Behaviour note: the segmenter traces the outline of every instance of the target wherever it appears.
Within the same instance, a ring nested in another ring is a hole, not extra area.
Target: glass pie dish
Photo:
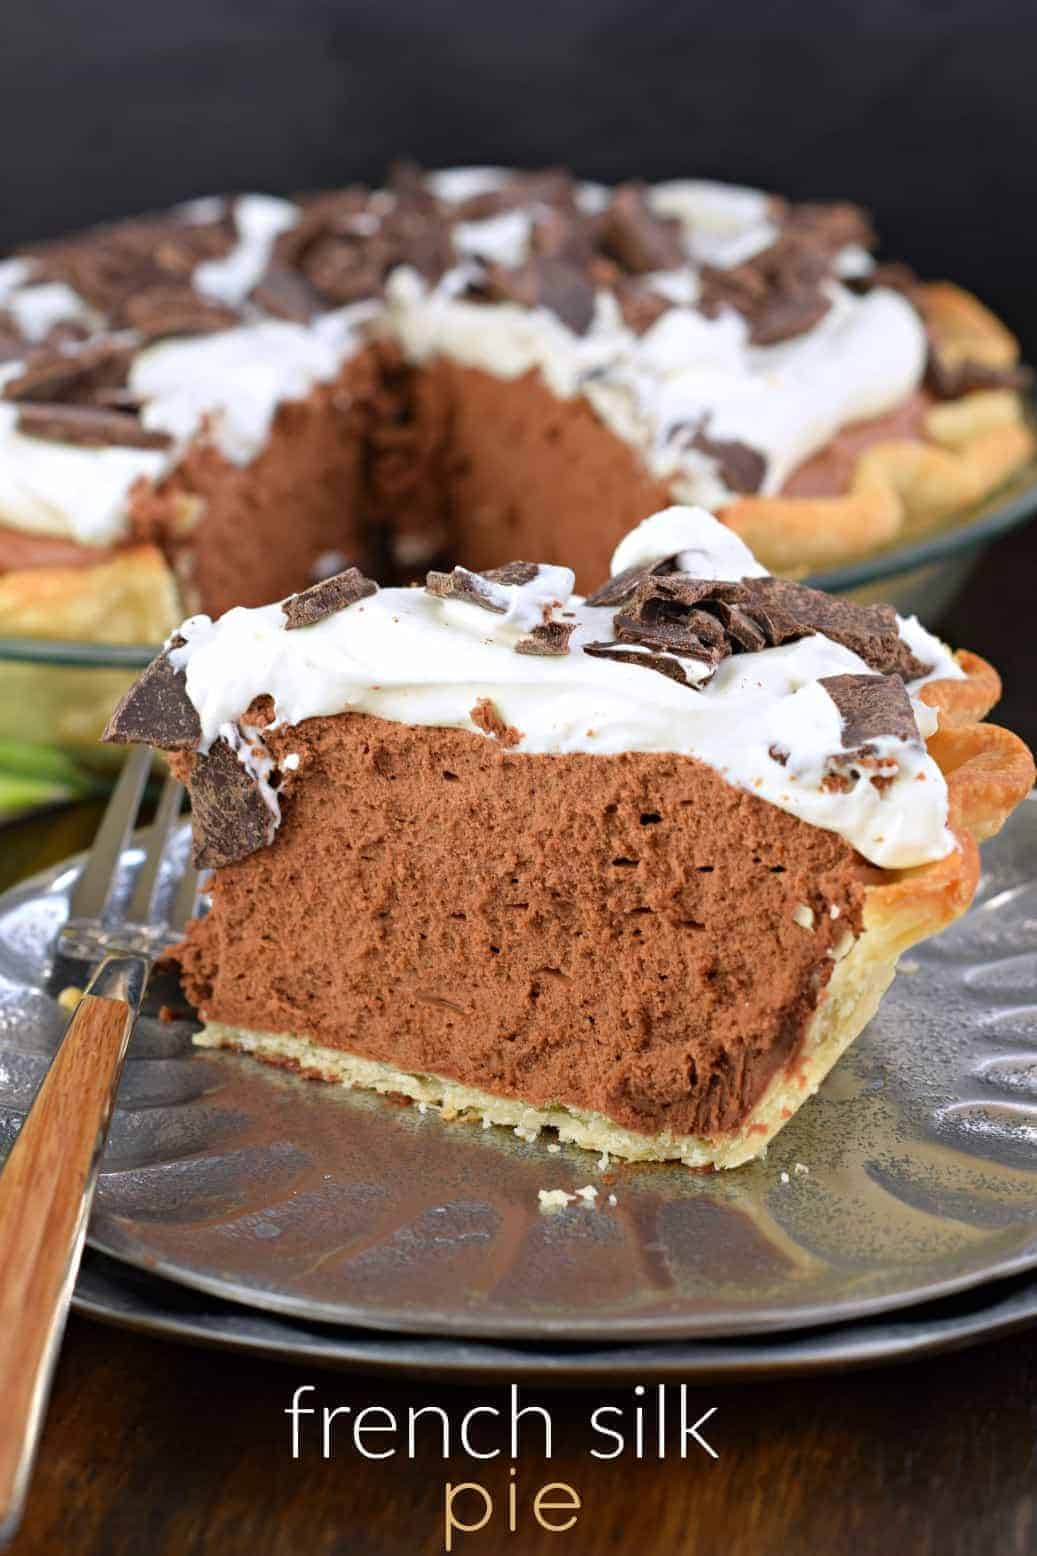
[[[4,748],[57,747],[97,773],[121,760],[119,750],[96,745],[108,713],[134,676],[154,655],[157,646],[19,637],[0,638],[0,773],[6,767]],[[1033,460],[999,491],[939,529],[854,563],[805,579],[813,585],[869,603],[889,602],[903,615],[917,614],[935,627],[980,559],[997,539],[1037,513],[1037,459]]]

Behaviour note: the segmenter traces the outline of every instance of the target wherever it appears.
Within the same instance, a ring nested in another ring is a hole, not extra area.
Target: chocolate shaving
[[[695,579],[683,574],[675,573],[669,576],[653,577],[640,586],[630,609],[616,613],[613,624],[617,640],[700,660],[714,669],[731,653],[731,646],[721,621],[711,612],[713,606],[737,600],[740,592],[738,584]]]
[[[517,268],[491,266],[479,289],[490,301],[512,301],[528,307],[543,307],[554,313],[576,334],[585,334],[593,319],[595,304],[595,287],[581,269],[565,260],[547,256],[535,256]]]
[[[320,300],[314,289],[302,275],[286,266],[270,266],[250,295],[250,301],[276,317],[299,323],[308,323],[320,310]]]
[[[448,208],[450,217],[455,220],[474,221],[481,220],[519,208],[532,205],[577,211],[576,184],[571,172],[563,168],[547,168],[541,170],[516,173],[497,188],[486,190]]]
[[[198,714],[186,691],[186,679],[183,671],[174,669],[167,650],[151,662],[118,702],[109,719],[101,740],[107,743],[125,744],[138,743],[149,744],[168,751],[194,749],[200,741],[202,732]],[[181,646],[183,639],[174,639],[173,647]]]
[[[41,245],[28,252],[35,261],[40,279],[64,282],[117,325],[126,322],[126,306],[146,288],[173,283],[188,285],[196,265],[205,260],[224,258],[234,245],[235,236],[229,214],[215,223],[192,223],[175,211],[158,218],[132,220],[94,229],[74,238]]]
[[[900,676],[844,674],[820,679],[819,683],[835,703],[841,717],[843,742],[846,751],[856,754],[879,738],[889,737],[908,742],[918,742],[920,738],[911,702]]]
[[[588,656],[626,663],[653,670],[694,689],[695,683],[689,681],[685,670],[678,660],[668,655],[650,652],[641,652],[612,643],[595,642],[582,645]]]
[[[818,632],[856,653],[874,670],[884,675],[898,675],[907,682],[926,674],[931,667],[918,659],[900,637],[896,612],[888,605],[860,605],[844,597],[833,596],[789,580],[767,577],[743,579],[742,587],[749,597],[744,607],[775,644]]]
[[[190,782],[195,864],[201,868],[219,868],[244,858],[269,844],[276,828],[276,818],[266,802],[255,779],[240,761],[230,746],[221,738],[214,743],[209,752],[197,757]]]
[[[17,424],[19,431],[33,437],[84,446],[120,446],[147,449],[164,449],[171,445],[172,439],[166,432],[146,429],[135,416],[124,411],[89,405],[27,402],[19,405]]]
[[[18,376],[8,381],[3,390],[3,397],[14,400],[50,401],[91,396],[99,387],[111,388],[123,384],[133,355],[133,348],[123,340],[107,338],[64,349],[57,343],[49,343],[30,351]]]
[[[729,489],[741,493],[755,493],[759,491],[766,474],[767,464],[765,456],[758,450],[740,440],[712,438],[702,428],[695,433],[690,446],[702,452],[715,461],[719,475]]]
[[[874,671],[911,681],[928,670],[899,636],[897,613],[889,606],[862,606],[791,581],[769,577],[744,579],[740,582],[705,580],[674,571],[672,557],[652,566],[627,569],[590,597],[589,603],[600,605],[623,604],[612,620],[617,643],[636,643],[653,651],[697,659],[714,669],[731,653],[757,652],[820,632],[858,654]]]
[[[161,284],[142,288],[126,301],[123,311],[125,322],[150,340],[179,335],[213,333],[233,327],[241,322],[237,311],[201,297],[188,285]]]
[[[925,381],[927,387],[941,400],[954,400],[977,390],[1008,389],[1023,393],[1033,388],[1034,375],[1031,369],[1021,364],[1001,367],[993,367],[967,358],[953,364],[941,362],[937,348],[931,348],[928,356]]]
[[[426,591],[436,597],[458,599],[495,613],[504,614],[508,607],[507,597],[502,592],[502,586],[521,586],[532,581],[539,572],[539,565],[522,561],[515,561],[480,574],[457,565],[450,573],[432,571],[427,574]]]
[[[516,643],[516,652],[527,655],[546,656],[563,656],[568,652],[569,642],[576,626],[575,622],[549,621],[535,627],[530,634],[523,637]]]
[[[768,634],[761,623],[753,618],[740,603],[717,598],[710,602],[710,607],[723,627],[730,641],[732,652],[759,652],[769,646]]]
[[[823,283],[836,275],[838,253],[850,243],[870,249],[875,239],[867,214],[854,206],[839,202],[826,205],[799,205],[779,209],[780,227],[775,243],[741,264],[727,269],[704,265],[701,274],[701,310],[712,318],[725,307],[732,307],[746,318],[753,344],[764,346],[778,343],[808,331],[825,315],[831,305]]]
[[[831,301],[819,291],[803,291],[772,297],[751,319],[751,340],[754,345],[761,346],[776,344],[807,332],[828,313]]]
[[[618,606],[633,598],[641,586],[651,578],[674,571],[676,558],[672,556],[653,563],[634,565],[613,576],[585,599],[585,605],[593,607],[603,607]]]
[[[881,791],[895,780],[900,763],[889,753],[880,753],[875,742],[889,737],[918,746],[920,738],[909,698],[900,677],[880,675],[843,675],[821,679],[819,684],[825,688],[841,715],[843,750],[829,755],[820,787],[826,792],[848,792],[865,774],[873,786]]]
[[[540,571],[539,564],[516,560],[492,569],[485,570],[481,576],[497,584],[509,586],[523,586],[533,581]]]
[[[805,202],[786,206],[783,214],[782,225],[784,235],[809,243],[834,255],[850,245],[871,251],[878,240],[870,214],[864,208],[845,201]]]
[[[26,342],[18,330],[13,320],[6,314],[0,311],[0,363],[5,362],[16,361],[24,357],[28,348]]]
[[[673,306],[670,300],[640,283],[621,277],[615,284],[614,288],[624,322],[631,331],[639,336],[645,333]]]
[[[658,215],[650,208],[643,185],[629,182],[616,188],[601,222],[599,242],[605,253],[619,262],[628,272],[636,274],[676,268],[688,262],[681,236],[680,221]]]
[[[378,592],[378,585],[367,578],[354,566],[316,583],[286,600],[282,605],[286,631],[310,626]]]

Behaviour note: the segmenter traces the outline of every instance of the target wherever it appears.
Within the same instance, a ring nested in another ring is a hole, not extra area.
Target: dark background
[[[888,256],[906,259],[927,277],[950,276],[980,293],[1019,332],[1029,359],[1037,361],[1037,217],[1033,195],[1037,126],[1037,3],[1033,0],[784,0],[553,0],[129,0],[0,0],[0,145],[5,149],[0,247],[205,193],[262,187],[278,193],[380,176],[389,158],[408,153],[429,166],[498,161],[528,166],[566,160],[590,177],[712,176],[761,185],[798,197],[851,197],[874,209]],[[968,643],[1000,665],[1008,688],[1000,716],[1037,744],[1031,622],[1036,525],[996,547],[942,628],[952,641]]]
[[[0,146],[5,147],[0,245],[207,192],[259,187],[278,192],[378,175],[389,157],[404,151],[430,165],[500,160],[528,165],[565,159],[592,177],[717,175],[802,196],[853,196],[875,209],[889,254],[908,259],[929,276],[948,274],[983,293],[1023,335],[1031,355],[1037,356],[1033,263],[1037,237],[1032,195],[1036,127],[1037,6],[1029,0],[691,0],[683,4],[616,0],[424,0],[6,0],[0,32]]]

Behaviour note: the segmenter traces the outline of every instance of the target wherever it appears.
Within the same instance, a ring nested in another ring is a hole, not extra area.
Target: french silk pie
[[[160,746],[190,786],[197,862],[212,869],[211,908],[171,953],[204,1024],[198,1042],[238,1050],[309,1075],[440,1105],[446,1114],[538,1131],[623,1157],[730,1168],[760,1154],[872,1016],[904,950],[965,910],[977,884],[977,842],[996,831],[1033,782],[1031,756],[1016,736],[981,721],[1000,691],[994,670],[884,606],[854,604],[768,574],[737,535],[702,509],[672,506],[640,524],[617,547],[610,578],[584,600],[574,594],[574,571],[555,562],[429,571],[424,586],[379,588],[354,566],[272,605],[188,618],[114,711],[106,738]]]
[[[582,589],[602,578],[618,539],[645,514],[675,502],[706,504],[776,573],[799,574],[865,555],[962,512],[1026,463],[1033,448],[1015,339],[977,300],[950,283],[928,283],[872,258],[873,234],[865,214],[849,204],[796,204],[752,190],[693,180],[603,188],[559,171],[456,170],[428,176],[404,167],[379,191],[354,187],[290,200],[256,195],[210,200],[23,250],[0,265],[0,632],[158,643],[184,613],[261,605],[339,570],[345,559],[401,583],[443,560],[491,569],[515,554],[571,567]]]

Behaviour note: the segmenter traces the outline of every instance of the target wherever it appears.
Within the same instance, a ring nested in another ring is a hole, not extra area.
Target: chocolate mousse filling
[[[186,993],[209,1021],[247,1030],[308,1036],[318,1045],[544,1106],[555,1104],[599,1112],[628,1130],[716,1136],[738,1130],[779,1070],[792,1064],[836,963],[832,953],[848,933],[859,934],[865,887],[882,876],[841,839],[738,789],[694,758],[658,754],[525,756],[469,732],[407,726],[366,715],[312,719],[266,736],[274,760],[298,754],[303,782],[287,781],[282,823],[272,844],[215,873],[212,908],[175,951]]]
[[[926,416],[934,404],[934,396],[921,388],[885,414],[850,424],[841,429],[827,445],[797,467],[789,476],[781,488],[781,495],[787,497],[815,498],[841,496],[850,489],[859,456],[875,444],[893,440],[924,441]]]
[[[510,380],[439,357],[419,370],[405,367],[392,347],[365,347],[344,365],[335,383],[280,408],[265,450],[245,467],[230,463],[212,443],[197,443],[157,488],[140,483],[130,498],[131,540],[156,542],[170,560],[188,606],[216,615],[236,604],[255,606],[308,586],[321,573],[353,562],[384,577],[413,580],[433,562],[463,557],[473,568],[492,567],[508,554],[527,554],[574,567],[579,588],[590,588],[605,575],[616,543],[640,518],[670,502],[669,484],[649,474],[639,453],[604,425],[586,400],[556,397],[536,371]],[[844,428],[826,448],[794,470],[781,491],[789,497],[829,497],[848,491],[858,455],[874,443],[892,438],[922,439],[931,397],[920,391],[891,413]],[[111,558],[116,549],[0,526],[0,572],[33,567],[85,566]],[[579,525],[559,527],[559,512],[583,514]]]

